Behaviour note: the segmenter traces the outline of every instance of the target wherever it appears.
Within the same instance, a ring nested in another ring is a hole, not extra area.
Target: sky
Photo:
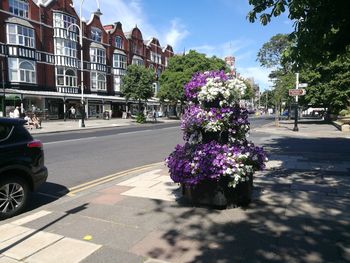
[[[245,17],[251,9],[247,0],[85,0],[82,7],[83,17],[87,22],[90,18],[91,13],[97,10],[98,4],[102,13],[101,20],[103,24],[111,24],[118,21],[122,23],[124,32],[130,31],[136,25],[141,31],[145,40],[155,36],[163,47],[167,44],[172,45],[175,53],[182,53],[193,49],[208,56],[216,56],[222,58],[228,55],[235,55],[237,72],[246,78],[253,77],[255,82],[260,86],[261,90],[270,89],[271,83],[268,78],[269,69],[262,68],[256,60],[257,54],[264,43],[268,42],[271,37],[279,33],[289,33],[293,31],[293,24],[285,14],[276,18],[266,26],[262,26],[259,22],[251,23]],[[74,0],[78,14],[81,0]]]

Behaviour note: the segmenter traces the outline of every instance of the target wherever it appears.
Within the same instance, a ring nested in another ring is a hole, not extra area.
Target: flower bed
[[[213,205],[246,204],[250,197],[252,189],[252,176],[255,171],[263,169],[266,156],[262,148],[257,147],[246,139],[249,129],[248,112],[239,106],[238,102],[244,91],[244,83],[236,79],[230,79],[222,70],[195,74],[192,79],[185,87],[185,95],[189,103],[187,108],[182,118],[181,126],[186,142],[183,146],[177,145],[175,149],[166,160],[172,180],[182,185],[184,195],[190,198],[196,203],[212,204]]]

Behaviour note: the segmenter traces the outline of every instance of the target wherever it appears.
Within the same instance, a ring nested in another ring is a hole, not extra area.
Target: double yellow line
[[[155,163],[142,166],[126,170],[110,175],[99,178],[79,185],[69,188],[68,196],[74,196],[79,192],[86,190],[95,186],[103,184],[116,179],[131,174],[129,173],[137,172],[148,169],[155,166],[162,164],[164,162],[157,162],[159,163]]]

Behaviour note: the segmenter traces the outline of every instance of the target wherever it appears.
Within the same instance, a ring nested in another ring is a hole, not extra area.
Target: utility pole
[[[295,109],[294,126],[293,131],[299,131],[298,126],[298,96],[299,95],[295,96]],[[299,73],[296,73],[296,89],[299,89]]]

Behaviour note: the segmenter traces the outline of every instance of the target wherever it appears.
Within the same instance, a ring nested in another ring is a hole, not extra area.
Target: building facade
[[[82,28],[80,29],[80,19],[75,10],[72,0],[1,0],[0,5],[0,23],[4,25],[0,29],[0,37],[1,97],[6,98],[5,102],[6,108],[4,115],[8,116],[10,111],[16,106],[21,106],[22,112],[35,111],[48,119],[63,119],[71,107],[75,107],[78,112],[82,112],[82,88],[86,117],[100,117],[103,112],[107,111],[111,112],[113,117],[121,117],[127,106],[120,89],[122,78],[126,73],[127,66],[131,64],[143,65],[154,70],[155,78],[154,88],[156,93],[159,89],[157,79],[166,67],[169,57],[173,56],[173,48],[168,45],[162,47],[157,39],[144,40],[140,29],[136,26],[129,32],[124,32],[120,22],[110,25],[102,25],[100,18],[102,14],[98,9],[87,22],[82,22]],[[79,29],[83,35],[82,45],[83,59],[80,55],[80,48]],[[81,63],[83,63],[83,72],[81,75]],[[83,88],[80,83],[83,75]],[[153,104],[160,104],[154,99]],[[0,112],[4,112],[2,106]]]

